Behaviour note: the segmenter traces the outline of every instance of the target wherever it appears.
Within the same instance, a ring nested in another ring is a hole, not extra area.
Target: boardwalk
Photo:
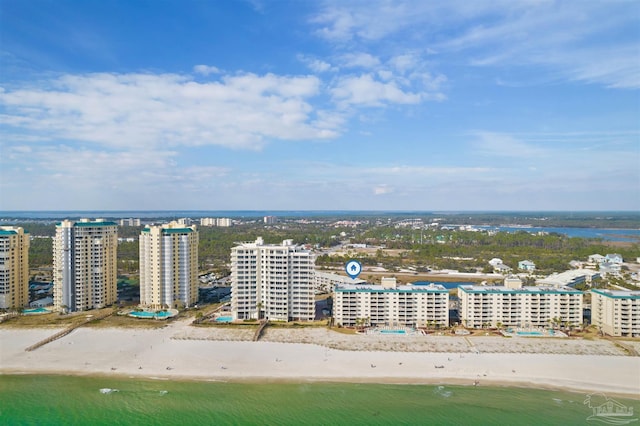
[[[100,316],[94,317],[89,318],[82,322],[81,323],[70,326],[69,327],[30,346],[25,349],[25,351],[30,352],[36,350],[42,346],[61,338],[67,335],[77,328],[82,326],[92,321],[101,320],[113,314],[113,312],[109,312]]]

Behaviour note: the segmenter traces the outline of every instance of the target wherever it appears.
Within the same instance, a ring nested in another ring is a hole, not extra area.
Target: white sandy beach
[[[497,337],[411,336],[363,336],[345,335],[322,329],[297,330],[268,329],[261,342],[251,342],[248,332],[219,328],[196,328],[183,321],[173,323],[162,329],[103,329],[81,328],[62,338],[31,352],[25,352],[25,348],[56,332],[51,329],[0,329],[0,372],[6,374],[20,373],[43,374],[101,374],[153,378],[170,378],[229,381],[336,381],[393,383],[435,383],[493,385],[527,386],[541,388],[562,388],[585,392],[601,392],[640,398],[640,357],[624,356],[622,351],[610,342],[549,339],[509,339]]]

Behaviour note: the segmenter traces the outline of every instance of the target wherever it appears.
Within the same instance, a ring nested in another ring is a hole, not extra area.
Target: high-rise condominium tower
[[[189,226],[182,225],[176,222],[162,225],[146,227],[142,230],[139,243],[140,261],[140,305],[145,307],[154,309],[190,307],[198,301],[198,233],[195,225]]]
[[[29,298],[28,288],[29,280],[28,254],[30,241],[29,236],[21,227],[14,227],[4,226],[0,228],[0,308],[4,309],[17,308],[23,307],[28,304]]]
[[[92,221],[88,219],[82,219],[78,222],[64,220],[56,225],[56,233],[53,243],[54,277],[54,306],[57,310],[80,311],[104,307],[116,303],[117,297],[117,223],[99,219]]]
[[[314,259],[311,252],[293,244],[291,240],[284,240],[281,245],[265,245],[262,239],[258,238],[254,243],[244,243],[233,248],[231,253],[232,313],[235,319],[265,318],[270,320],[283,321],[301,320],[310,322],[315,316],[315,309],[313,279]]]

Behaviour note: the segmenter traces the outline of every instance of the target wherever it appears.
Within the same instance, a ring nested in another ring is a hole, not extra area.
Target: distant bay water
[[[640,241],[640,229],[610,229],[594,228],[542,227],[525,227],[503,226],[476,226],[476,228],[489,231],[492,230],[500,232],[520,232],[522,231],[532,233],[554,233],[566,235],[569,237],[584,238],[598,238],[606,241],[635,242]]]
[[[584,393],[508,387],[479,386],[397,385],[330,383],[234,383],[123,379],[117,378],[32,375],[0,375],[0,420],[2,424],[39,425],[173,425],[425,425],[562,425],[587,424],[594,410],[584,403],[588,395]],[[638,412],[640,401],[616,398],[617,402]]]

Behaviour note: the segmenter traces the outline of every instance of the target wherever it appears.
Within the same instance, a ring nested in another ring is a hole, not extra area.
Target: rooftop
[[[504,286],[478,286],[465,285],[457,287],[466,293],[487,294],[555,294],[553,293],[562,294],[582,294],[582,292],[568,287],[531,286],[525,286],[521,288],[508,288]]]
[[[595,293],[611,298],[637,299],[640,299],[640,290],[619,290],[597,289],[592,289],[591,292]]]
[[[590,278],[590,279],[597,278],[600,276],[599,272],[593,270],[581,269],[574,270],[569,270],[561,273],[549,275],[549,276],[543,279],[537,280],[537,283],[545,285],[565,286],[572,283],[576,282],[576,280]]]
[[[359,285],[351,284],[341,284],[336,286],[335,291],[338,292],[357,292],[396,293],[400,292],[409,293],[448,293],[447,289],[441,285],[434,284],[424,285],[399,285],[395,288],[384,287],[381,285],[364,283]]]

